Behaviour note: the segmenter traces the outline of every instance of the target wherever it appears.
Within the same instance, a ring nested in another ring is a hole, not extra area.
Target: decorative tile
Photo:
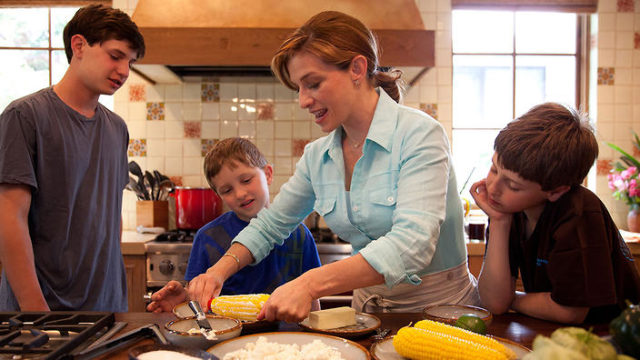
[[[608,175],[612,168],[611,160],[603,159],[600,160],[597,160],[596,164],[597,168],[597,174],[600,175]]]
[[[633,149],[632,154],[636,159],[640,157],[640,149],[639,149],[634,146]]]
[[[615,73],[615,68],[611,67],[603,68],[605,67],[598,67],[598,85],[614,85]]]
[[[260,120],[273,120],[274,118],[274,104],[269,102],[263,102],[257,104],[257,119]]]
[[[639,32],[635,32],[634,35],[634,49],[640,49],[640,34]]]
[[[201,97],[202,102],[220,102],[220,83],[215,83],[203,82],[201,86],[202,86]]]
[[[293,139],[292,142],[292,154],[294,157],[298,157],[302,156],[304,149],[304,147],[312,140],[308,139]]]
[[[202,157],[205,157],[208,152],[217,144],[219,140],[217,139],[201,139],[201,149]]]
[[[184,124],[184,134],[185,138],[200,138],[201,134],[201,122],[191,121],[185,121]]]
[[[163,102],[147,102],[146,105],[147,112],[146,119],[149,120],[164,120],[165,118],[165,103]]]
[[[145,139],[129,139],[128,154],[128,156],[135,156],[146,157],[147,155],[147,140]]]
[[[617,11],[620,12],[634,12],[635,7],[634,4],[634,0],[617,0]]]
[[[140,101],[144,102],[146,99],[146,89],[144,84],[131,84],[129,87],[129,101],[133,102]]]
[[[430,104],[420,103],[419,107],[422,111],[426,113],[432,117],[437,120],[438,116],[438,105],[435,103]]]
[[[170,180],[174,183],[175,186],[183,186],[183,180],[182,176],[169,176]]]

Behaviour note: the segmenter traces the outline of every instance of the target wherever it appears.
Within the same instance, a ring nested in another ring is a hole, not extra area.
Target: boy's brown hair
[[[206,179],[212,189],[217,190],[212,182],[212,178],[216,176],[221,170],[224,165],[228,165],[233,168],[236,167],[235,162],[239,162],[251,167],[256,167],[262,169],[268,164],[268,162],[258,148],[249,140],[237,137],[222,140],[215,144],[213,148],[206,154],[204,162],[204,171]]]
[[[79,9],[65,27],[63,31],[63,38],[65,46],[65,52],[69,64],[73,55],[71,47],[71,37],[77,34],[82,35],[91,47],[97,42],[100,43],[113,39],[118,40],[125,40],[129,42],[132,49],[137,52],[137,59],[143,58],[145,51],[145,45],[143,37],[137,26],[128,15],[120,10],[109,7],[99,4],[93,4]]]
[[[499,164],[503,167],[516,173],[523,178],[540,184],[543,191],[548,191],[564,185],[574,186],[582,183],[593,164],[598,154],[598,145],[586,115],[575,110],[556,103],[544,103],[534,107],[501,130],[494,142],[494,148]]]

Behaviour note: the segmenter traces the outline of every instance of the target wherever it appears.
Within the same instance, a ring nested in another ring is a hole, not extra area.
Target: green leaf
[[[637,160],[632,156],[623,150],[619,147],[611,143],[607,143],[608,146],[619,152],[624,156],[620,158],[626,163],[625,159],[629,160],[633,165],[634,166],[640,169],[640,161]]]

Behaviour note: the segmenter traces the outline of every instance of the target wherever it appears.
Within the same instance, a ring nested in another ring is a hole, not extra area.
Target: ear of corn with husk
[[[400,329],[393,339],[394,348],[400,355],[415,360],[432,360],[439,359],[480,360],[485,359],[489,360],[498,359],[511,360],[516,358],[515,353],[495,340],[469,331],[429,320],[421,320],[412,327],[405,327]]]
[[[247,295],[227,295],[219,296],[211,300],[210,309],[215,314],[226,316],[245,321],[255,321],[264,304],[270,296],[267,294],[251,294]]]

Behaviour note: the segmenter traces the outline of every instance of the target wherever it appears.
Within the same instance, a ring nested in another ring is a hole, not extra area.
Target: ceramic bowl
[[[203,336],[197,324],[195,316],[188,317],[183,319],[179,319],[168,322],[165,326],[166,337],[172,344],[188,348],[206,349],[219,342],[239,336],[242,330],[241,322],[232,318],[220,316],[207,315],[207,320],[216,334],[216,339],[208,339]]]
[[[267,331],[273,331],[278,329],[279,323],[278,321],[269,321],[265,320],[255,321],[247,321],[239,320],[242,325],[242,334],[244,335],[258,332]],[[189,308],[188,302],[182,302],[174,307],[172,311],[176,317],[181,318],[193,317],[194,315],[193,311]]]
[[[469,305],[446,304],[444,305],[436,305],[427,307],[422,311],[423,318],[453,325],[460,316],[472,314],[481,318],[488,327],[492,320],[492,314],[487,310],[480,307]]]
[[[177,359],[181,357],[190,357],[208,360],[214,360],[218,358],[203,350],[186,348],[173,345],[153,344],[148,344],[146,345],[138,346],[131,349],[128,354],[130,360],[136,360],[151,359],[157,356],[158,359],[163,358],[168,358],[165,356],[172,356],[172,358]]]

